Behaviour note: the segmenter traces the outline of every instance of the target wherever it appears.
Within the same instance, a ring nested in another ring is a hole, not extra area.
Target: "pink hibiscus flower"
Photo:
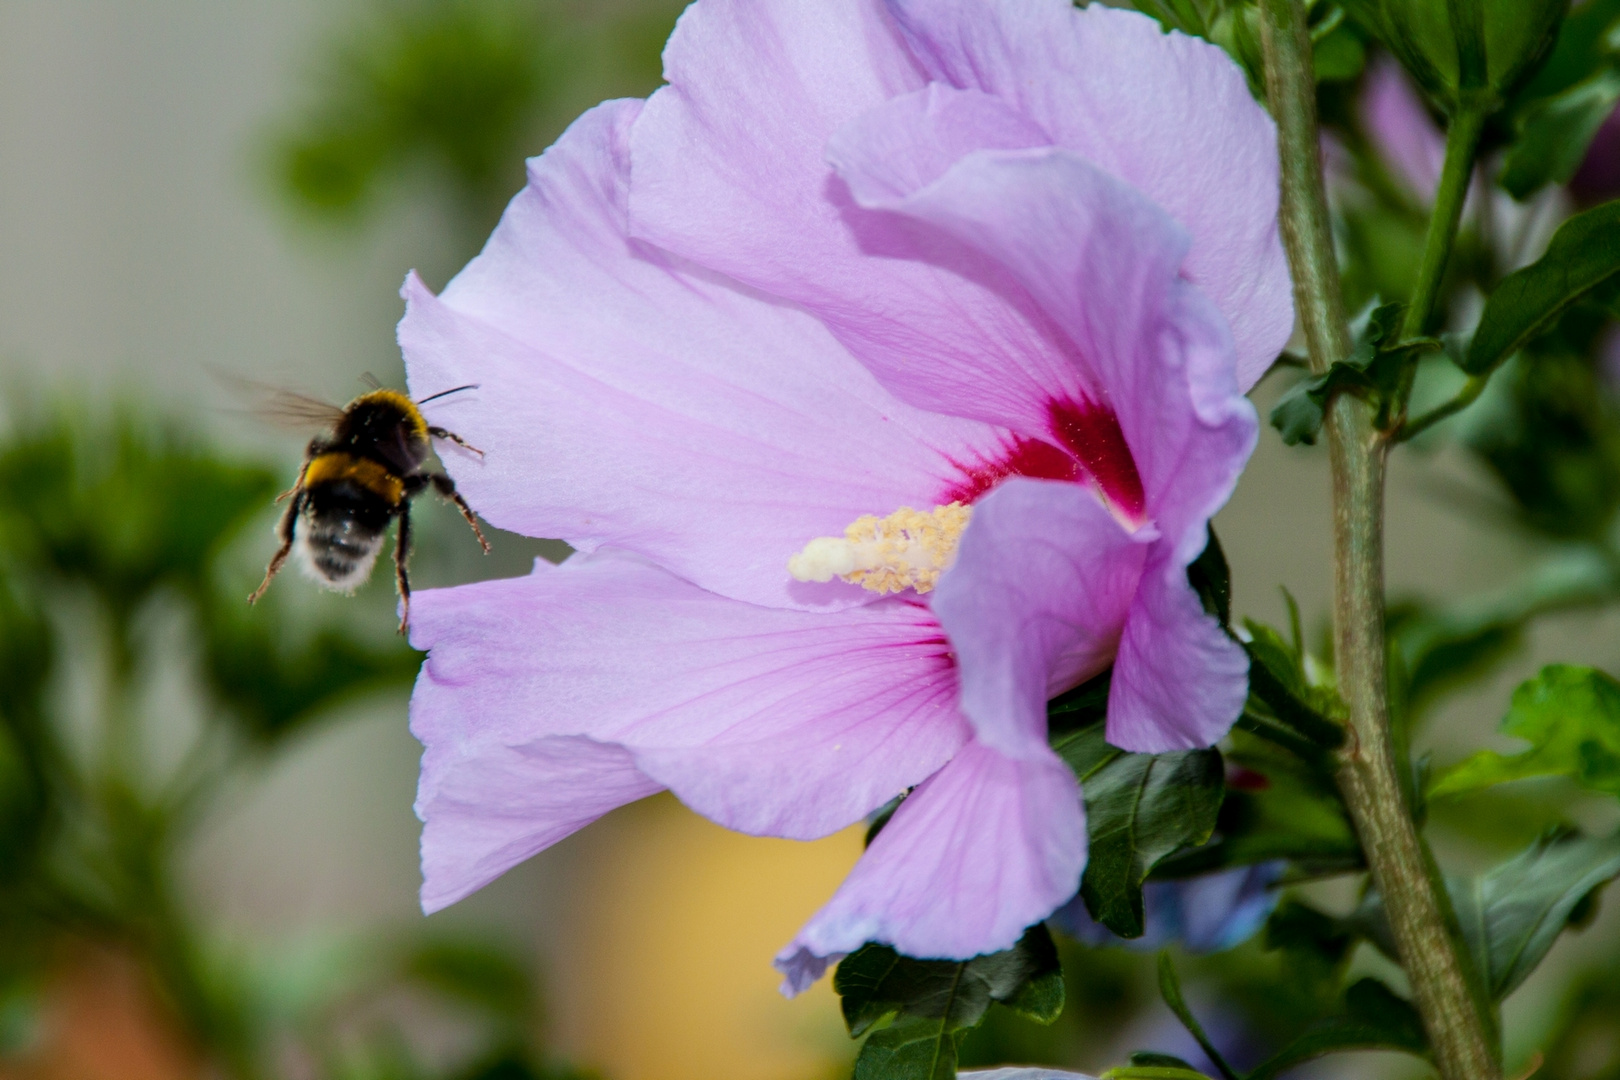
[[[1208,745],[1227,730],[1246,696],[1246,660],[1188,588],[1186,574],[1256,440],[1246,390],[1281,349],[1293,317],[1277,234],[1274,132],[1225,54],[1134,14],[1052,0],[698,0],[683,17],[665,53],[668,85],[647,101],[610,102],[585,115],[539,160],[483,253],[436,298],[413,277],[400,336],[415,392],[474,381],[481,389],[435,402],[432,414],[486,452],[448,464],[462,492],[495,525],[572,542],[583,553],[525,578],[419,593],[413,604],[413,643],[430,651],[412,703],[412,729],[426,746],[417,809],[423,820],[424,907],[441,908],[614,807],[666,787],[714,821],[752,833],[811,839],[845,827],[915,786],[839,891],[777,960],[795,989],[868,939],[913,955],[964,957],[1003,948],[1076,892],[1086,853],[1082,806],[1074,776],[1046,745],[1045,701],[1113,664],[1107,734],[1117,746],[1146,752]]]

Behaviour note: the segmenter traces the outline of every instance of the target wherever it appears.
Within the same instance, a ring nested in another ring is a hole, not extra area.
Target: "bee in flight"
[[[399,631],[404,634],[408,623],[410,591],[407,564],[410,548],[410,500],[430,486],[460,510],[486,554],[490,548],[474,515],[448,475],[426,466],[433,438],[446,440],[482,457],[482,453],[450,431],[428,424],[418,405],[474,386],[455,387],[416,402],[403,393],[384,388],[368,375],[369,390],[342,408],[280,390],[262,411],[282,420],[325,423],[330,431],[310,441],[295,485],[276,501],[290,500],[275,530],[281,545],[270,561],[263,581],[247,600],[256,603],[296,547],[312,577],[330,589],[351,592],[368,579],[382,547],[389,522],[399,519],[394,552],[395,577],[402,607]]]

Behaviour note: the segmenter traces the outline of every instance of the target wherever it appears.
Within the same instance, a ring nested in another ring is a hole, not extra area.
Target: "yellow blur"
[[[625,809],[587,830],[591,854],[580,879],[571,883],[570,933],[549,973],[558,1052],[566,1058],[598,1069],[613,1080],[817,1080],[846,1074],[853,1052],[827,979],[797,999],[787,1000],[776,991],[780,980],[769,960],[833,891],[861,853],[861,826],[813,843],[743,837],[705,821],[665,795]]]

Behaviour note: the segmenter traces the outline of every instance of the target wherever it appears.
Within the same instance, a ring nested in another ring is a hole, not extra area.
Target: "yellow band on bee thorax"
[[[428,437],[428,424],[417,405],[408,395],[395,390],[383,388],[368,392],[353,401],[348,408],[352,410],[361,405],[385,406],[397,410],[405,419],[413,435],[424,440]]]
[[[397,506],[403,499],[405,487],[403,479],[378,462],[343,452],[331,452],[316,456],[308,463],[303,482],[304,488],[347,480],[381,497],[391,506]]]

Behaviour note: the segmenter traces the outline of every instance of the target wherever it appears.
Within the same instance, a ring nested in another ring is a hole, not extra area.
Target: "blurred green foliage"
[[[377,606],[374,637],[347,622],[301,618],[276,596],[249,610],[244,598],[260,570],[232,548],[248,525],[266,520],[278,484],[270,468],[224,457],[179,426],[148,420],[129,407],[105,416],[70,406],[20,412],[0,442],[0,1054],[27,1050],[32,1014],[56,965],[69,962],[74,942],[113,948],[139,958],[191,1047],[224,1075],[239,1079],[277,1075],[276,1052],[291,1037],[322,1059],[324,1077],[559,1078],[576,1074],[552,1066],[534,1038],[539,1007],[534,974],[504,949],[483,942],[378,940],[309,991],[289,1016],[263,1006],[264,972],[224,951],[207,933],[178,884],[187,842],[220,789],[259,767],[295,735],[360,695],[408,686],[420,658],[392,633],[391,613]],[[422,988],[483,1030],[478,1052],[446,1073],[423,1064],[397,1028],[337,1036],[333,1023],[360,1002],[408,985]],[[151,689],[180,674],[199,715],[189,728]],[[177,756],[156,749],[179,730],[187,743]],[[179,622],[185,646],[163,631],[166,619]],[[88,717],[70,703],[90,687]]]
[[[294,204],[327,219],[356,219],[366,214],[404,177],[422,171],[433,179],[471,239],[480,240],[524,180],[522,161],[537,154],[575,113],[602,98],[649,93],[659,83],[661,48],[682,5],[672,0],[633,0],[591,7],[558,0],[376,0],[317,53],[309,103],[296,118],[282,122],[272,158],[278,185]]]
[[[351,213],[365,208],[388,173],[419,159],[438,167],[466,208],[480,213],[511,186],[513,164],[523,158],[520,142],[532,133],[537,113],[551,89],[552,67],[547,58],[547,36],[535,10],[516,5],[459,2],[397,4],[378,12],[372,25],[341,44],[329,60],[319,104],[297,132],[286,137],[279,156],[287,190],[313,209]]]

